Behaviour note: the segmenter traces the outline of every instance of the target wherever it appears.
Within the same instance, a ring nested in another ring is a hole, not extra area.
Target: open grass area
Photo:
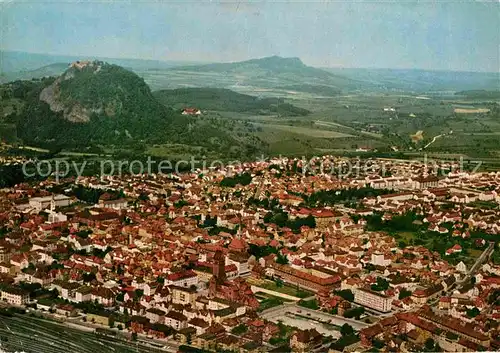
[[[318,129],[299,126],[282,125],[274,124],[263,124],[259,125],[264,129],[271,130],[276,130],[291,133],[303,135],[310,137],[319,138],[336,138],[349,137],[353,135],[351,135],[339,132],[326,129]]]
[[[257,286],[263,287],[262,288],[270,290],[289,295],[294,296],[300,298],[306,298],[311,296],[314,294],[311,292],[307,291],[293,287],[283,284],[282,286],[278,286],[275,282],[270,281],[266,281],[261,283]]]
[[[473,239],[463,239],[460,237],[453,237],[449,234],[441,234],[434,232],[426,232],[422,233],[418,232],[398,232],[393,235],[401,248],[409,245],[421,245],[433,251],[438,251],[441,255],[443,259],[453,264],[457,264],[462,261],[468,266],[471,266],[481,254],[484,250],[473,247]],[[463,252],[450,255],[446,255],[444,251],[456,244],[460,244],[463,248]]]
[[[258,300],[262,300],[273,299],[280,300],[284,302],[292,302],[292,300],[290,300],[275,296],[267,293],[261,292],[256,292],[255,295],[256,296]]]

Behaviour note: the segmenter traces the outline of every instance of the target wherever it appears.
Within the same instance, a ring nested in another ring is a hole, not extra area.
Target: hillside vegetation
[[[1,131],[8,132],[10,141],[15,136],[25,144],[53,148],[78,149],[87,149],[93,146],[111,146],[144,152],[148,144],[177,144],[202,148],[207,152],[212,151],[219,154],[226,154],[230,151],[232,157],[247,156],[259,152],[264,143],[250,134],[251,126],[230,127],[242,132],[236,137],[214,118],[206,120],[183,116],[178,112],[162,104],[154,97],[149,88],[139,76],[121,67],[101,62],[92,62],[78,67],[71,67],[58,77],[27,81],[16,81],[1,86],[2,100],[2,108]]]
[[[228,89],[206,88],[183,88],[185,89],[163,90],[155,92],[154,95],[160,102],[169,107],[173,107],[181,109],[185,107],[196,107],[204,110],[246,112],[260,114],[274,114],[292,116],[304,116],[310,113],[308,110],[300,108],[286,102],[280,98],[263,98],[237,93]]]

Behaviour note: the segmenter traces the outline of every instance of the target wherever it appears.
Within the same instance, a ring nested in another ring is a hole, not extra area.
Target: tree
[[[232,329],[231,332],[232,333],[236,335],[240,335],[244,333],[248,330],[248,327],[244,324],[240,324]]]
[[[289,263],[288,257],[287,256],[282,254],[283,253],[279,253],[277,254],[276,263],[280,264],[285,265]]]
[[[131,339],[134,341],[138,340],[137,339],[137,333],[135,332],[133,332],[131,336]]]
[[[426,351],[430,352],[434,352],[435,346],[435,342],[432,338],[428,338],[425,342],[424,344]]]
[[[407,297],[410,297],[412,294],[412,292],[403,288],[400,292],[399,295],[398,299],[401,300]]]
[[[467,316],[471,318],[478,316],[480,314],[480,310],[476,307],[474,307],[468,310],[467,311]]]
[[[125,293],[122,292],[118,293],[115,299],[117,300],[115,301],[122,302],[124,301],[124,294]]]
[[[352,326],[346,323],[345,324],[341,326],[340,331],[342,336],[348,336],[354,334],[354,330]]]
[[[144,291],[140,289],[136,289],[135,292],[137,298],[139,298],[143,296],[144,292]]]
[[[377,277],[377,282],[371,286],[371,289],[375,291],[384,291],[388,289],[389,285],[388,281],[385,279],[381,277]]]
[[[365,311],[365,308],[363,307],[357,307],[345,311],[343,316],[347,318],[354,318],[359,319],[361,315],[363,315]]]
[[[318,302],[314,299],[312,300],[300,300],[298,303],[299,305],[310,309],[315,310],[319,309],[319,307]]]
[[[348,301],[353,302],[354,300],[354,295],[352,291],[348,289],[344,290],[342,290],[335,293],[344,299]]]

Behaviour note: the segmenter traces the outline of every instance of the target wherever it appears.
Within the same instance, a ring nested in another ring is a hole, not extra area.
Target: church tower
[[[213,274],[217,281],[217,283],[221,284],[225,282],[227,278],[226,276],[225,269],[225,257],[222,251],[221,250],[217,250],[214,256],[214,263]]]
[[[55,212],[56,206],[54,195],[52,195],[50,205],[50,210],[52,213]]]

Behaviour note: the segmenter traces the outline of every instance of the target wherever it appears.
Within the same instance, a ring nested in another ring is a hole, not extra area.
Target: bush
[[[231,333],[235,335],[240,335],[246,332],[247,332],[248,328],[245,324],[241,324],[235,327],[231,330]]]
[[[354,318],[359,319],[359,318],[365,311],[364,307],[355,307],[357,308],[350,309],[345,311],[343,316],[346,318]]]
[[[403,298],[410,297],[412,294],[412,292],[403,288],[400,292],[398,298],[400,300],[405,299]]]
[[[343,290],[336,292],[337,295],[348,301],[353,302],[354,300],[354,295],[352,291],[348,289],[344,290]]]
[[[300,300],[298,304],[303,307],[315,310],[319,309],[319,306],[316,300],[314,299],[312,300],[307,300],[309,301],[301,300]]]

